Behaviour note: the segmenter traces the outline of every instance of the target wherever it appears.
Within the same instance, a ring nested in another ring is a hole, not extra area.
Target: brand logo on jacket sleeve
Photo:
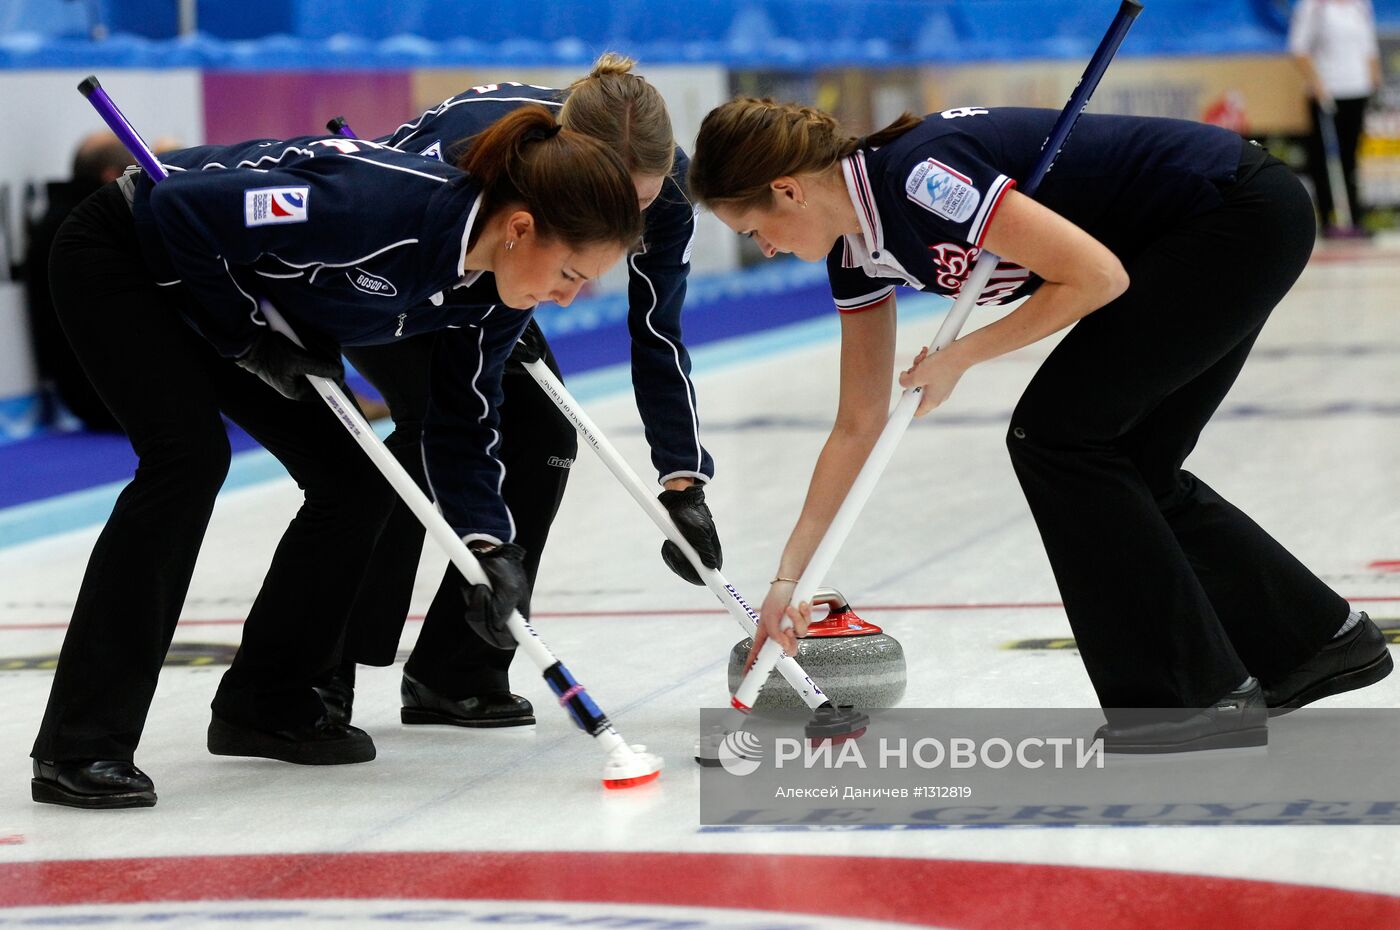
[[[266,225],[307,222],[308,215],[309,187],[287,187],[254,189],[245,191],[245,226],[250,227]]]
[[[955,223],[965,222],[972,217],[981,199],[980,193],[969,178],[936,160],[929,159],[914,168],[906,181],[906,195],[923,208]]]

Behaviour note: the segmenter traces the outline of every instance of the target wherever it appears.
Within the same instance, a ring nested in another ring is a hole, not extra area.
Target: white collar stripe
[[[873,249],[879,251],[882,247],[882,232],[872,190],[869,183],[863,153],[858,150],[852,158],[857,193],[867,221],[867,226],[872,239],[870,244]]]
[[[457,268],[457,274],[464,276],[469,275],[464,266],[472,230],[479,211],[484,198],[484,192],[476,197],[465,223],[461,239],[461,246]]]

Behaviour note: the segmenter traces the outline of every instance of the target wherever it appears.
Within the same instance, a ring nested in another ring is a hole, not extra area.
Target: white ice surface
[[[669,765],[656,785],[622,793],[599,788],[600,753],[558,710],[543,683],[522,658],[514,667],[515,689],[536,703],[539,726],[514,732],[399,726],[398,669],[362,669],[355,720],[375,737],[380,757],[369,765],[316,768],[212,757],[203,749],[208,706],[222,668],[168,668],[162,676],[137,761],[156,780],[161,802],[154,810],[95,815],[30,803],[28,753],[53,676],[43,670],[0,671],[0,837],[24,838],[0,848],[0,862],[96,857],[324,851],[519,849],[728,851],[972,859],[1141,868],[1280,880],[1400,893],[1400,844],[1386,827],[1271,827],[714,834],[697,831],[698,771],[689,760],[699,707],[725,705],[724,660],[740,633],[707,592],[674,579],[656,556],[660,536],[584,447],[551,540],[534,598],[538,630],[610,714],[625,737],[663,754]],[[1053,579],[1005,454],[1003,438],[1010,409],[1049,346],[1038,346],[970,372],[944,410],[912,428],[830,579],[865,615],[901,640],[912,663],[907,706],[1091,706],[1094,698],[1074,653],[1008,651],[1009,640],[1070,635],[1061,609],[1020,605],[1058,601]],[[1347,597],[1400,597],[1400,574],[1366,567],[1400,557],[1400,267],[1393,254],[1358,262],[1315,264],[1279,310],[1188,466],[1251,514]],[[707,493],[723,534],[727,577],[756,604],[771,576],[835,406],[836,343],[828,341],[736,365],[697,367],[704,437],[720,469]],[[185,620],[237,620],[244,616],[299,493],[288,479],[221,496],[196,572]],[[55,654],[96,528],[0,551],[0,658]],[[587,405],[592,415],[640,472],[650,470],[632,399],[624,395]],[[1338,706],[1400,706],[1400,675],[1334,702]],[[175,634],[178,642],[237,643],[238,624],[185,624]],[[909,359],[937,324],[926,312],[901,327],[899,358]],[[442,558],[425,555],[413,610],[421,615],[435,589]],[[1400,601],[1357,601],[1379,619],[1400,615]]]

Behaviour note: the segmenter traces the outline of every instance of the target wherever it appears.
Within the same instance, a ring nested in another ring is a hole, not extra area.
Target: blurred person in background
[[[89,381],[64,333],[52,301],[48,271],[49,257],[55,236],[62,222],[77,205],[104,185],[116,179],[133,160],[114,134],[108,131],[97,131],[84,138],[73,155],[72,173],[69,180],[52,182],[47,185],[47,207],[44,213],[28,227],[24,274],[32,344],[39,376],[44,387],[54,392],[65,407],[89,430],[104,432],[120,432],[121,428]],[[51,412],[43,417],[47,421],[54,419]]]
[[[71,179],[47,184],[46,211],[27,228],[27,247],[23,266],[32,343],[38,372],[44,387],[53,391],[64,406],[88,430],[100,432],[122,432],[121,427],[96,392],[68,342],[53,306],[48,271],[49,257],[54,238],[64,219],[77,205],[101,187],[117,178],[133,160],[114,134],[104,130],[91,133],[82,140],[74,154]],[[152,148],[160,154],[183,147],[181,141],[172,137],[160,137]],[[55,419],[51,410],[43,416],[46,423]]]
[[[1325,229],[1331,226],[1337,195],[1332,189],[1326,166],[1327,157],[1320,123],[1325,117],[1324,110],[1333,114],[1346,193],[1354,227],[1361,228],[1362,211],[1357,196],[1356,170],[1357,154],[1367,104],[1383,82],[1374,12],[1370,0],[1299,0],[1292,11],[1287,44],[1304,76],[1313,122],[1309,148],[1309,168],[1315,187],[1321,221]]]

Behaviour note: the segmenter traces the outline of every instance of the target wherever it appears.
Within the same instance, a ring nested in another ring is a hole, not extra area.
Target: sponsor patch
[[[970,179],[933,159],[928,159],[913,169],[906,183],[906,196],[917,204],[935,214],[956,223],[966,222],[972,217],[980,202],[981,195]]]
[[[547,461],[548,466],[566,469],[571,468],[574,462],[573,458],[550,456]]]
[[[254,189],[245,191],[245,226],[250,227],[266,225],[307,222],[308,215],[309,187],[287,187]]]
[[[346,275],[354,287],[366,293],[380,296],[391,297],[397,295],[396,285],[384,278],[364,271],[358,268],[352,268],[346,271]]]
[[[430,146],[422,150],[419,154],[426,157],[432,158],[439,161],[443,161],[441,142],[442,141],[438,140],[433,142]]]

